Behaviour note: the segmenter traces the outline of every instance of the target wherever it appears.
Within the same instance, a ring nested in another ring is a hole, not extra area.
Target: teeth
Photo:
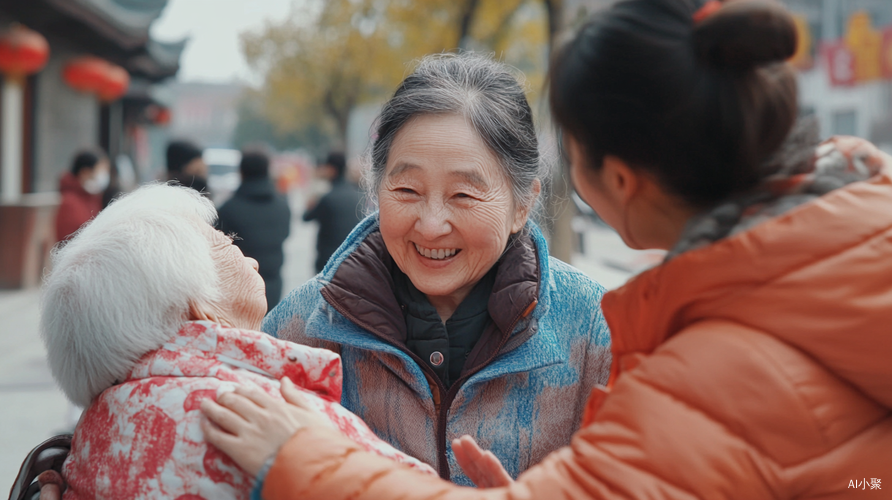
[[[457,253],[457,249],[430,249],[422,247],[416,243],[415,245],[417,250],[419,254],[431,259],[436,260],[440,260],[454,255]]]

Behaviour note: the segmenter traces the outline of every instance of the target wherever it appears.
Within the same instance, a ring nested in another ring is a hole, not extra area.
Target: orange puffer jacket
[[[584,423],[569,447],[562,448],[522,475],[512,487],[486,490],[462,489],[378,458],[326,430],[302,429],[282,448],[266,480],[263,497],[269,500],[292,498],[323,499],[591,499],[787,499],[892,498],[892,473],[892,161],[865,143],[847,142],[839,147],[856,147],[885,164],[879,176],[841,188],[750,229],[706,247],[681,254],[604,297],[602,307],[613,334],[614,366],[609,389],[593,393]]]

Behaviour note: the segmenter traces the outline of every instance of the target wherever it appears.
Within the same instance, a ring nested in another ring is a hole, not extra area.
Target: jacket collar
[[[127,380],[137,380],[155,377],[212,377],[235,381],[233,370],[241,369],[277,380],[287,375],[295,384],[336,401],[340,401],[342,376],[340,360],[337,355],[329,351],[283,341],[259,332],[229,328],[209,321],[191,321],[184,323],[177,334],[158,349],[143,356],[132,370]]]
[[[886,358],[892,343],[887,331],[892,321],[892,299],[888,286],[888,276],[892,276],[892,251],[889,246],[892,236],[892,158],[875,152],[887,164],[879,176],[843,187],[743,232],[703,248],[686,252],[636,277],[622,287],[604,295],[602,310],[613,334],[614,370],[624,354],[639,352],[650,353],[675,334],[696,322],[719,319],[754,328],[772,335],[806,353],[874,397],[892,407],[892,370]]]
[[[313,338],[367,350],[391,354],[400,357],[417,379],[424,380],[422,374],[400,347],[406,337],[405,322],[394,293],[390,269],[394,264],[380,237],[377,214],[371,214],[354,229],[317,278],[322,284],[322,294],[326,301],[320,311],[308,317],[307,332]],[[529,221],[525,232],[503,256],[489,302],[490,312],[499,334],[480,341],[493,343],[480,349],[489,352],[502,346],[499,352],[512,364],[495,370],[485,369],[474,380],[542,367],[563,361],[566,355],[555,346],[560,345],[538,332],[537,323],[551,308],[551,280],[547,244],[538,227]],[[519,346],[528,346],[535,352],[534,356],[516,357]],[[420,384],[418,390],[428,390],[426,384]],[[335,311],[347,322],[334,318]],[[513,325],[512,331],[505,333]]]
[[[60,179],[60,192],[64,194],[72,194],[82,198],[98,199],[100,195],[94,195],[89,193],[85,190],[76,176],[70,172],[66,172]]]
[[[236,191],[236,195],[248,198],[263,199],[270,199],[274,197],[275,191],[272,182],[269,178],[263,177],[265,178],[255,178],[243,180]]]
[[[342,314],[379,337],[395,344],[404,344],[406,337],[405,321],[394,291],[392,272],[395,264],[385,246],[380,232],[376,231],[369,234],[354,252],[342,262],[322,292],[327,302]],[[510,336],[512,327],[524,316],[532,312],[529,308],[537,301],[539,286],[539,260],[532,240],[527,236],[519,236],[508,248],[499,261],[492,292],[488,301],[488,308],[494,323],[502,334]]]

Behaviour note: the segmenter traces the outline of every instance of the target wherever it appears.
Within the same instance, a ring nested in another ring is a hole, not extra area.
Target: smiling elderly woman
[[[68,487],[65,499],[187,498],[192,499],[248,498],[254,479],[202,438],[199,408],[203,399],[226,399],[238,383],[256,386],[273,395],[279,392],[278,379],[286,377],[306,390],[304,394],[346,434],[374,451],[433,473],[431,469],[378,440],[366,426],[335,402],[340,398],[341,377],[339,359],[333,353],[275,339],[256,331],[266,310],[264,286],[255,261],[244,256],[228,237],[210,226],[217,216],[211,202],[189,188],[161,185],[147,186],[111,204],[64,246],[54,252],[53,269],[46,282],[42,300],[41,330],[53,376],[70,400],[86,409],[76,428],[63,475]]]
[[[508,67],[481,56],[464,54],[429,56],[404,80],[382,111],[370,157],[369,192],[380,210],[359,224],[317,277],[296,290],[265,318],[263,330],[277,337],[340,352],[345,364],[343,405],[360,415],[379,436],[401,450],[438,468],[440,475],[462,485],[471,483],[456,462],[450,440],[468,433],[496,454],[513,477],[567,443],[582,417],[584,403],[593,387],[607,381],[610,363],[609,334],[599,308],[602,287],[567,264],[551,258],[542,234],[529,218],[540,190],[541,163],[532,115],[523,90]]]

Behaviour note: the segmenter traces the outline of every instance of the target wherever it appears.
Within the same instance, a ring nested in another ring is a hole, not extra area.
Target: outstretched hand
[[[202,421],[202,429],[207,441],[228,455],[249,474],[256,476],[267,459],[277,453],[279,448],[300,428],[311,426],[332,426],[331,422],[308,404],[304,396],[288,378],[282,378],[281,391],[285,401],[275,399],[257,388],[238,386],[234,392],[224,393],[218,397],[216,403],[207,398],[201,402],[201,410],[207,419]]]
[[[465,435],[460,438],[452,441],[452,447],[456,460],[464,472],[478,488],[490,488],[508,486],[514,481],[501,464],[498,458],[490,451],[484,451],[471,436]]]

